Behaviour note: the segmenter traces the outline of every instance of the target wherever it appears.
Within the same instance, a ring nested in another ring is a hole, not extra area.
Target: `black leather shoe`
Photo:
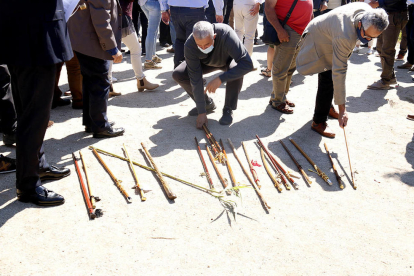
[[[62,167],[51,166],[47,169],[42,169],[39,172],[39,176],[41,180],[58,180],[70,175],[70,169]]]
[[[89,126],[85,126],[85,132],[90,133],[92,133],[93,132],[91,127]],[[113,121],[109,122],[109,124],[112,128],[112,126],[116,124],[114,123],[116,122]]]
[[[213,102],[212,98],[210,103],[206,103],[206,113],[209,114],[213,112],[216,108],[214,101]],[[188,114],[190,116],[198,116],[198,111],[196,107],[192,109],[191,109]]]
[[[24,192],[17,189],[17,197],[19,201],[27,203],[30,202],[40,206],[56,206],[61,205],[65,202],[64,197],[42,186],[38,186],[40,187],[36,187],[34,191],[30,192]]]
[[[13,133],[7,134],[3,134],[3,143],[7,146],[11,146],[16,143],[16,137],[15,132]]]
[[[95,138],[108,138],[115,137],[123,135],[125,131],[124,128],[120,127],[121,128],[112,128],[112,127],[109,129],[98,133],[94,133],[93,136]]]
[[[59,98],[59,99],[53,102],[52,103],[52,109],[53,109],[59,106],[65,106],[71,104],[71,100],[69,99],[65,99]]]
[[[232,123],[233,119],[232,115],[233,113],[230,107],[224,107],[223,111],[223,115],[219,121],[220,124],[223,125],[230,125]]]

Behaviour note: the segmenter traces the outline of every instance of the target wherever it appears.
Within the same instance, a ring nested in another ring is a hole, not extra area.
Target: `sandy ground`
[[[195,118],[186,115],[195,104],[171,78],[173,57],[162,48],[157,52],[164,60],[162,70],[146,71],[148,79],[162,82],[161,88],[149,93],[138,93],[129,57],[114,67],[114,75],[119,80],[114,87],[124,95],[109,100],[108,117],[126,129],[125,136],[98,140],[85,133],[81,121],[81,112],[67,106],[52,110],[51,118],[56,124],[46,132],[45,146],[49,163],[70,167],[71,176],[59,181],[44,183],[49,188],[64,195],[66,203],[60,207],[44,208],[15,201],[15,174],[0,175],[0,275],[381,275],[414,275],[413,217],[414,189],[414,157],[413,122],[405,119],[406,115],[413,112],[414,97],[411,76],[406,70],[396,70],[400,87],[387,91],[366,90],[366,86],[377,80],[381,71],[379,57],[355,54],[350,58],[347,81],[347,107],[350,119],[346,130],[358,190],[350,186],[350,172],[343,133],[335,120],[329,120],[329,124],[338,136],[334,139],[323,138],[310,129],[317,86],[317,75],[305,77],[295,74],[288,98],[297,104],[293,115],[283,115],[268,106],[272,82],[255,71],[246,75],[233,123],[230,127],[219,125],[225,90],[222,86],[213,97],[218,107],[214,114],[209,115],[209,127],[217,139],[231,139],[238,149],[238,153],[247,168],[247,162],[239,142],[246,141],[251,158],[261,163],[259,152],[254,142],[256,133],[292,172],[297,169],[277,140],[282,139],[306,170],[311,167],[287,139],[292,136],[330,178],[334,186],[329,186],[318,176],[308,171],[313,183],[309,188],[302,179],[298,180],[299,189],[278,193],[263,168],[256,168],[262,185],[262,193],[271,207],[269,213],[265,212],[254,190],[244,188],[236,222],[223,208],[216,198],[171,179],[166,179],[178,198],[173,202],[166,198],[154,174],[136,167],[139,180],[151,189],[144,203],[132,188],[134,181],[126,162],[107,156],[103,158],[130,193],[134,203],[127,203],[110,178],[87,147],[91,145],[122,155],[122,144],[127,145],[131,158],[145,165],[147,161],[142,154],[140,142],[145,142],[161,170],[202,186],[208,187],[195,146],[194,137],[199,139],[215,185],[221,186],[205,151],[205,135],[195,128]],[[95,194],[102,199],[97,205],[106,213],[100,218],[89,221],[71,153],[83,150]],[[323,145],[326,141],[345,183],[345,190],[339,189]],[[227,142],[226,148],[238,182],[247,185],[247,179],[239,167]],[[254,48],[254,56],[264,67],[267,47],[262,44]],[[2,154],[14,157],[16,150],[0,145]],[[61,79],[61,90],[68,90],[65,67]],[[229,179],[226,169],[220,165],[221,172]],[[210,81],[216,74],[206,77]]]

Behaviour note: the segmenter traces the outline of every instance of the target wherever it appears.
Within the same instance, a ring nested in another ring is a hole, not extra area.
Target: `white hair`
[[[193,37],[198,40],[201,40],[209,36],[212,38],[214,38],[214,34],[213,25],[210,23],[206,21],[200,21],[196,23],[193,28]]]
[[[369,27],[374,26],[375,29],[381,32],[383,32],[388,26],[389,25],[388,16],[384,9],[381,8],[377,9],[370,10],[364,13],[361,20],[363,26],[366,31]]]

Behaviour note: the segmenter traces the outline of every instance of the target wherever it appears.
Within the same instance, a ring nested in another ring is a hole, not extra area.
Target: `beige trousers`
[[[253,16],[250,14],[250,10],[255,6],[253,5],[239,4],[234,3],[233,7],[234,15],[235,27],[235,31],[241,41],[243,41],[244,36],[244,45],[251,57],[253,52],[254,39],[259,17],[259,13]]]

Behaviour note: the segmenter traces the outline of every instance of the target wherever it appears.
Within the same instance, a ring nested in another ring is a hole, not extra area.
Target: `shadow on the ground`
[[[388,103],[385,97],[387,94],[388,90],[374,90],[366,89],[361,95],[360,97],[348,96],[347,99],[348,100],[347,107],[347,111],[352,113],[367,112],[371,112],[378,111],[379,108],[384,105]]]

